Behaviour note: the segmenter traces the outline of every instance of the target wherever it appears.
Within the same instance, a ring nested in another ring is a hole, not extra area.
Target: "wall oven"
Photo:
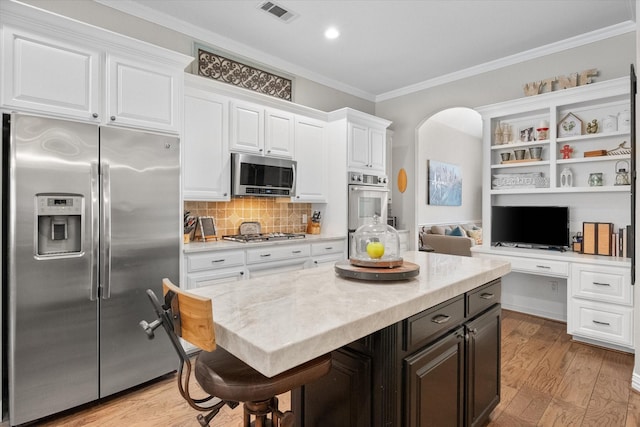
[[[388,199],[387,176],[369,175],[357,172],[348,172],[348,231],[352,232],[362,225],[373,223],[374,216],[378,216],[381,223],[386,224],[387,220],[387,203]]]

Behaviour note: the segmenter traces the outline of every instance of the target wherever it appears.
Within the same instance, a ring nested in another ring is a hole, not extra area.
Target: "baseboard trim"
[[[632,376],[632,384],[631,382],[632,389],[638,392],[640,392],[640,373],[634,371],[633,375]]]
[[[567,319],[558,313],[550,312],[531,307],[521,306],[509,304],[502,301],[502,308],[513,311],[519,312],[544,318],[565,323],[567,322]]]

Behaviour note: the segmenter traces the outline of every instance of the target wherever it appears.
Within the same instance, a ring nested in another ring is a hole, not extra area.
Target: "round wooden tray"
[[[398,267],[403,265],[403,260],[400,256],[396,258],[391,258],[375,260],[373,259],[369,259],[365,260],[356,258],[350,258],[349,261],[351,265],[362,267],[383,268],[393,268]]]
[[[385,267],[381,268],[363,267],[352,265],[348,260],[336,262],[334,267],[337,274],[342,277],[374,281],[388,281],[408,279],[419,275],[419,265],[410,262],[404,261],[402,265],[394,268]]]

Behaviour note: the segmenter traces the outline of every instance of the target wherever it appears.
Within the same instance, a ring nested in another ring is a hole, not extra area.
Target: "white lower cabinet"
[[[568,333],[578,337],[629,348],[633,348],[633,291],[630,281],[630,269],[622,267],[616,267],[596,266],[588,264],[572,263],[571,270],[567,322]]]
[[[332,264],[346,258],[346,240],[342,239],[338,240],[333,240],[311,244],[311,267],[318,267],[323,265]]]
[[[219,283],[223,283],[242,280],[245,274],[245,253],[242,249],[232,251],[217,251],[188,254],[185,257],[186,283],[187,290]]]
[[[247,269],[249,278],[261,277],[267,275],[304,269],[307,264],[310,253],[310,246],[308,243],[300,244],[265,246],[259,248],[247,249]]]

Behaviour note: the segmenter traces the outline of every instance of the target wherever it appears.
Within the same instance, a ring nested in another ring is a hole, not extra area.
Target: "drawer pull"
[[[223,262],[226,260],[224,259],[215,259],[217,260],[212,260],[211,263],[218,263]]]
[[[261,254],[260,257],[269,257],[272,255],[269,253],[267,254]]]
[[[593,282],[594,285],[599,286],[605,286],[609,287],[612,286],[608,283],[598,282]]]
[[[591,321],[595,324],[599,325],[610,326],[610,323],[606,322],[599,321],[595,320]]]
[[[495,295],[491,293],[482,293],[480,296],[480,298],[487,300],[493,299]]]
[[[293,254],[298,254],[302,252],[301,250],[295,250],[297,251],[292,251]]]
[[[434,323],[438,324],[442,324],[445,323],[449,321],[451,317],[443,314],[441,314],[436,316],[430,320]]]
[[[325,250],[331,250],[334,248],[332,247],[325,247]]]
[[[537,268],[547,269],[551,269],[551,267],[550,266],[540,265],[536,265]]]

